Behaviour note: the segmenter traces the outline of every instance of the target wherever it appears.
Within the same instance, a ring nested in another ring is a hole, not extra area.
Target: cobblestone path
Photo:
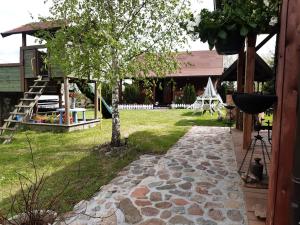
[[[78,203],[65,221],[68,224],[86,224],[90,225],[97,224],[106,225],[127,224],[150,225],[194,225],[242,225],[247,223],[243,196],[240,186],[241,181],[237,173],[237,169],[231,137],[227,129],[212,127],[194,127],[183,137],[163,156],[145,155],[125,168],[111,183],[102,187],[100,191],[94,195],[92,199]]]

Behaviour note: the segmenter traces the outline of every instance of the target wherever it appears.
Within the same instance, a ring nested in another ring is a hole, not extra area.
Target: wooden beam
[[[62,108],[63,104],[62,103],[62,94],[61,89],[62,85],[60,82],[57,86],[58,97],[59,107],[60,108]]]
[[[280,36],[278,56],[278,62],[276,78],[276,92],[278,99],[277,105],[275,107],[272,137],[272,144],[271,175],[269,185],[267,225],[289,225],[298,223],[291,223],[291,204],[292,182],[291,182],[293,162],[293,157],[296,139],[296,126],[298,118],[296,113],[297,107],[297,98],[299,90],[297,84],[299,80],[300,68],[300,46],[299,42],[300,38],[300,16],[298,12],[300,11],[300,2],[296,0],[291,0],[287,1],[282,1],[281,16]]]
[[[24,33],[22,33],[22,47],[28,46],[27,45],[27,41],[26,34]]]
[[[262,47],[276,34],[277,34],[277,30],[276,32],[275,30],[270,34],[256,46],[255,49],[257,51]]]
[[[69,95],[69,78],[65,77],[64,78],[64,86],[65,108],[65,123],[66,125],[70,125],[70,112]]]
[[[244,92],[245,67],[245,53],[243,49],[239,54],[238,56],[237,67],[237,92]],[[240,130],[244,129],[243,128],[243,114],[237,107],[236,110],[236,128]]]
[[[247,37],[247,43],[246,60],[245,81],[244,93],[253,93],[254,84],[255,64],[255,53],[256,55],[255,49],[256,39],[256,35],[252,35]],[[252,125],[252,115],[250,114],[244,113],[243,124],[243,149],[247,149],[251,142]]]
[[[98,111],[99,106],[98,101],[98,82],[95,82],[94,85],[95,85],[94,88],[94,94],[95,92],[94,97],[94,108],[95,106],[94,111],[94,119],[98,119],[98,113],[99,109]]]

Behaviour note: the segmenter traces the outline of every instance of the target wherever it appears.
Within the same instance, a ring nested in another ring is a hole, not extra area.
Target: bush
[[[140,102],[141,98],[140,90],[139,89],[138,85],[134,84],[130,84],[132,85],[126,85],[123,97],[124,102],[129,104],[138,103]]]
[[[273,94],[274,96],[275,92],[275,78],[271,79],[273,80],[268,81],[263,84],[262,90],[264,94]]]
[[[195,102],[196,98],[196,93],[194,85],[188,84],[183,88],[183,97],[182,99],[185,104],[191,104]]]
[[[111,105],[112,103],[112,90],[110,86],[110,85],[103,83],[102,82],[101,90],[102,98],[106,101],[108,105]]]

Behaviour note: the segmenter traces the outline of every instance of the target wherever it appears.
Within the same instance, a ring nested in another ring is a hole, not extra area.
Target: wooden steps
[[[35,101],[35,99],[29,98],[22,98],[19,100],[24,101]]]
[[[0,130],[3,130],[14,131],[17,129],[15,128],[2,128],[1,126]]]
[[[39,92],[25,92],[25,94],[32,95],[41,95],[43,93]]]
[[[26,113],[22,112],[10,112],[11,115],[26,115]]]
[[[32,108],[32,106],[30,105],[15,105],[16,108]]]
[[[12,141],[13,135],[5,136],[3,132],[10,131],[14,132],[17,128],[19,123],[25,121],[30,118],[33,110],[33,107],[37,104],[38,100],[42,94],[45,90],[50,79],[46,79],[42,77],[38,78],[40,79],[35,80],[33,85],[29,87],[30,89],[26,92],[24,93],[24,97],[20,99],[20,100],[19,104],[15,105],[15,108],[13,112],[10,112],[10,116],[6,120],[5,118],[3,126],[0,129],[0,139],[5,141],[2,142],[4,143],[8,143]]]
[[[21,121],[10,119],[6,119],[3,121],[7,122],[11,122],[18,123]],[[4,127],[2,127],[2,130],[7,129]]]
[[[47,86],[30,86],[30,88],[45,88]]]

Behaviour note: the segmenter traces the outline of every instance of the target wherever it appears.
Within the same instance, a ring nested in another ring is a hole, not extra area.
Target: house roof
[[[224,70],[223,63],[223,58],[222,56],[217,54],[216,51],[193,51],[189,53],[185,52],[180,52],[177,58],[179,62],[181,68],[176,73],[168,74],[167,77],[188,77],[192,76],[196,77],[203,76],[221,76]]]
[[[46,30],[55,32],[56,31],[61,27],[61,23],[60,23],[57,21],[50,21],[48,22],[35,22],[23,25],[14,29],[1,33],[2,37],[6,37],[15,34],[23,34],[36,35],[37,32],[42,30]]]
[[[263,82],[269,80],[270,80],[274,77],[274,73],[273,71],[263,59],[256,53],[255,60],[255,71],[254,80],[259,82]],[[226,69],[222,75],[221,79],[221,83],[223,81],[237,81],[237,59],[230,67]]]

